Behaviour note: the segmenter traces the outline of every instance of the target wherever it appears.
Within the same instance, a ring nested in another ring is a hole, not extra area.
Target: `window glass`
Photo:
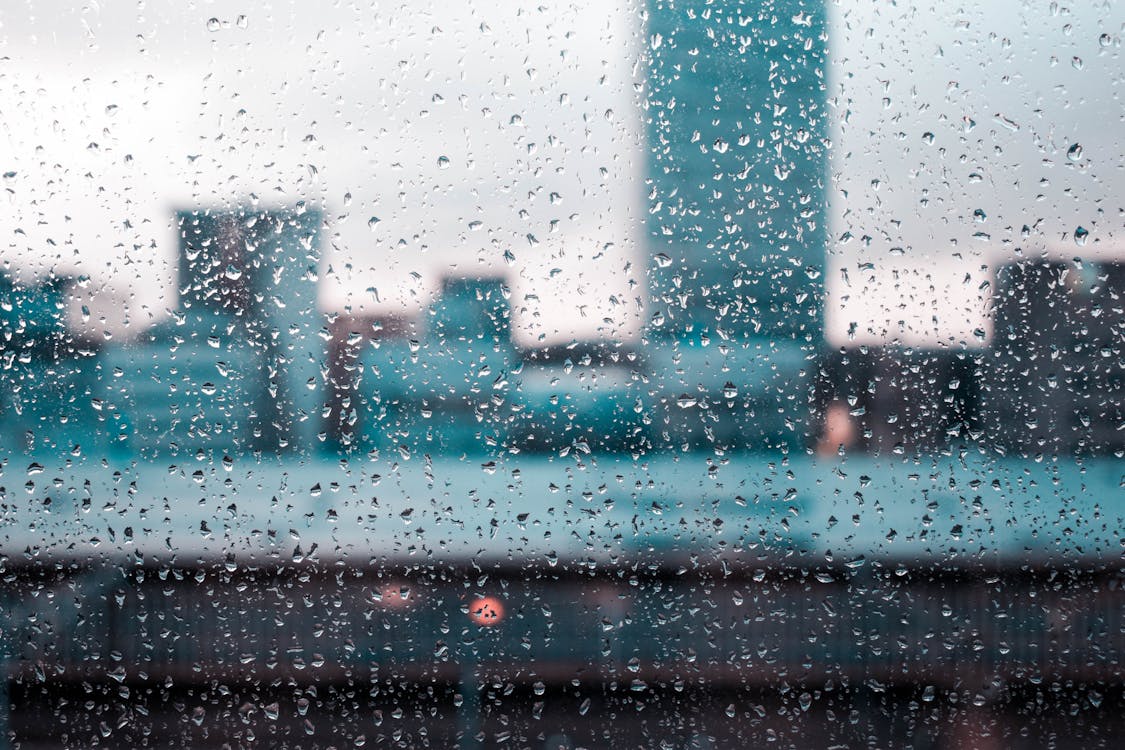
[[[605,748],[882,747],[1115,748],[1123,734],[1125,482],[1125,252],[1122,245],[1122,7],[1115,3],[772,0],[647,0],[483,3],[115,2],[43,0],[0,8],[0,233],[0,748]]]

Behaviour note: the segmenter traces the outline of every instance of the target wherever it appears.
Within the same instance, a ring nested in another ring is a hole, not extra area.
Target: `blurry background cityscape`
[[[278,165],[241,108],[212,134],[238,143],[187,157],[194,171],[237,175],[221,190],[204,178],[163,198],[175,240],[174,287],[163,299],[145,284],[160,264],[139,232],[107,281],[55,261],[39,276],[12,262],[0,277],[0,427],[4,440],[3,537],[7,731],[13,746],[274,746],[291,743],[561,747],[720,747],[781,741],[784,746],[1089,747],[1119,734],[1125,598],[1121,591],[1125,264],[1114,258],[1101,197],[1069,194],[1097,176],[1098,136],[1051,135],[1065,194],[1096,218],[1024,216],[1023,204],[1057,196],[1045,177],[1033,188],[999,186],[1008,140],[1041,127],[1001,114],[895,113],[896,98],[931,76],[905,66],[870,102],[857,101],[868,84],[838,85],[878,28],[903,31],[897,10],[877,18],[799,0],[747,3],[653,2],[604,15],[589,3],[554,21],[461,9],[423,20],[427,34],[483,33],[501,60],[482,73],[497,92],[541,65],[497,47],[513,28],[551,52],[570,26],[596,17],[624,53],[592,68],[619,90],[592,94],[555,133],[520,134],[553,114],[538,98],[584,100],[590,63],[485,108],[494,137],[459,114],[445,126],[485,142],[479,154],[456,151],[442,128],[412,136],[437,152],[408,155],[384,138],[367,170],[416,171],[418,183],[442,182],[422,202],[408,185],[325,198],[314,161]],[[7,128],[22,165],[4,175],[18,208],[9,251],[54,252],[50,215],[28,228],[36,197],[53,191],[49,156],[19,126]],[[458,99],[407,71],[428,66],[401,50],[402,81],[383,79],[384,104],[439,109]],[[1093,53],[1064,63],[1069,72],[1119,64],[1120,22],[1094,34],[1091,19],[1051,10],[1060,28],[1080,29]],[[193,14],[190,32],[218,37],[254,27],[254,17]],[[348,251],[357,225],[387,250],[384,276]],[[367,138],[309,127],[287,137],[326,151]],[[488,165],[490,138],[520,153],[509,184]],[[992,184],[996,204],[930,186],[939,179]],[[857,148],[883,149],[891,128],[910,144],[895,163],[879,164]],[[978,19],[921,4],[945,21],[954,47]],[[922,272],[911,245],[926,235],[948,251]],[[968,85],[943,78],[939,94],[910,94],[921,110]],[[130,180],[85,187],[112,205]],[[95,152],[133,147],[108,127]],[[112,206],[126,234],[139,231],[131,207]],[[398,11],[368,19],[382,41]],[[462,255],[422,259],[440,238]],[[119,295],[133,266],[143,266],[135,294]],[[1121,140],[1099,141],[1119,168]],[[1073,225],[1061,243],[1047,239],[1060,221]],[[932,218],[927,203],[960,199]],[[309,45],[309,66],[333,66]],[[278,191],[251,184],[280,174]],[[966,239],[1003,250],[962,249]]]

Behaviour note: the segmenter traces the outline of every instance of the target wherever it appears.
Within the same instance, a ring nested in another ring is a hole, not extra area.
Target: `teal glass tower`
[[[827,116],[825,7],[810,0],[649,0],[646,31],[650,61],[645,119],[649,144],[647,187],[651,260],[651,317],[648,334],[657,404],[656,442],[675,447],[746,449],[792,447],[808,438],[814,361],[822,340],[822,290],[826,245]]]

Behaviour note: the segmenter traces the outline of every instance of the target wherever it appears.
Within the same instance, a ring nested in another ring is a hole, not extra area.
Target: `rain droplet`
[[[1067,151],[1067,158],[1073,162],[1077,162],[1081,159],[1083,151],[1081,144],[1075,143],[1069,147]]]
[[[207,20],[206,25],[207,30],[211,32],[218,32],[221,28],[221,22],[216,18],[212,17]]]

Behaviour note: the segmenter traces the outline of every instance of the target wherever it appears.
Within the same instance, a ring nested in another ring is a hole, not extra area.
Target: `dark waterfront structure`
[[[1015,454],[1031,456],[1064,453],[1100,455],[1125,452],[1125,364],[1121,349],[1125,336],[1125,263],[1022,261],[999,269],[994,304],[994,335],[982,371],[981,427],[998,448]]]

